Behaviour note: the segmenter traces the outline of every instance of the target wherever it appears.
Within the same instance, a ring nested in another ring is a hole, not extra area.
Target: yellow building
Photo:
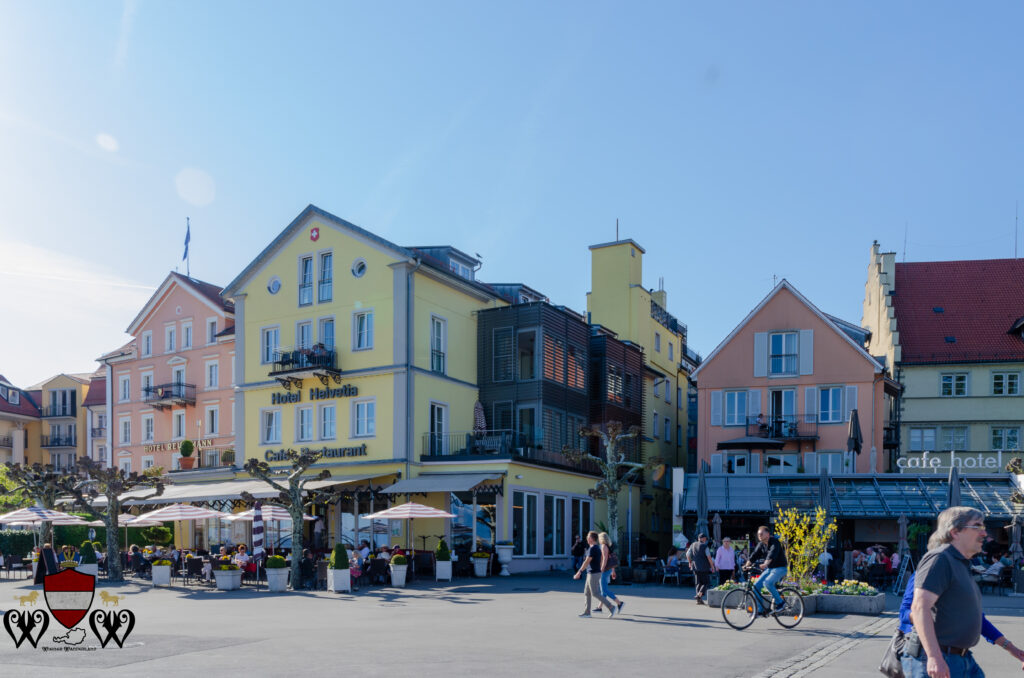
[[[10,462],[31,464],[44,462],[43,452],[40,446],[41,412],[36,402],[29,393],[14,386],[0,374],[0,463]]]
[[[72,468],[79,457],[87,454],[89,437],[89,422],[87,409],[81,405],[88,395],[92,374],[66,374],[62,373],[30,388],[41,412],[42,428],[39,445],[43,450],[41,463],[52,464],[58,469]]]

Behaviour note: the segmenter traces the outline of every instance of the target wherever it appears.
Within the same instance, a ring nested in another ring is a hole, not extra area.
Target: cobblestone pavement
[[[79,649],[67,650],[51,638],[66,631],[53,621],[42,644],[51,649],[16,648],[6,633],[0,634],[0,661],[13,675],[55,668],[61,676],[110,675],[110,669],[129,670],[133,676],[236,673],[242,671],[252,675],[348,673],[363,676],[567,676],[592,663],[602,675],[673,673],[711,678],[873,676],[893,623],[893,615],[877,618],[835,615],[808,616],[795,630],[784,630],[771,619],[759,619],[742,633],[725,626],[719,610],[693,604],[693,588],[653,585],[614,587],[626,604],[620,619],[576,618],[583,606],[582,583],[560,574],[420,584],[404,589],[376,587],[349,594],[312,593],[222,592],[192,586],[158,590],[133,582],[103,590],[125,596],[118,608],[133,610],[138,624],[123,648],[100,649],[90,630]],[[1002,598],[994,620],[1009,636],[1024,644],[1023,599]],[[32,592],[23,581],[0,581],[0,608],[18,606],[13,597]],[[990,666],[1018,670],[1000,649],[979,648],[979,660]]]

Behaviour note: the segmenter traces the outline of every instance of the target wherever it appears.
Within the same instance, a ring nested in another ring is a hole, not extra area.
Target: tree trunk
[[[291,582],[293,590],[301,590],[304,583],[301,579],[301,572],[300,563],[302,555],[302,538],[304,509],[301,494],[301,488],[292,486],[290,490],[291,503],[289,510],[292,520],[291,553],[292,557],[291,570]]]
[[[120,513],[120,506],[115,497],[111,500],[108,495],[108,507],[107,514],[103,516],[106,526],[107,576],[108,582],[123,582],[123,574],[119,543],[119,531],[116,522],[116,518]]]
[[[618,491],[613,492],[609,492],[606,500],[607,504],[607,512],[608,522],[607,526],[609,537],[613,544],[617,544],[618,536]]]

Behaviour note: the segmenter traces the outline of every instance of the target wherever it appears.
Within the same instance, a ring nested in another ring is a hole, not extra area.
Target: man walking
[[[760,560],[760,568],[763,573],[758,580],[769,592],[772,597],[772,611],[782,611],[785,605],[785,601],[775,586],[787,575],[788,565],[784,549],[778,539],[772,535],[769,526],[760,526],[757,535],[759,543],[750,556],[750,561],[752,565]]]
[[[603,608],[609,610],[608,619],[615,617],[615,606],[601,594],[602,560],[602,551],[598,543],[598,532],[590,531],[587,535],[588,548],[582,564],[578,571],[574,574],[574,579],[579,579],[586,572],[585,596],[586,606],[584,613],[578,616],[586,618],[591,617],[592,598],[596,597]]]
[[[908,635],[903,651],[902,663],[906,678],[984,678],[984,673],[975,661],[971,649],[977,644],[982,632],[982,599],[980,590],[971,573],[970,559],[981,551],[986,535],[983,514],[976,509],[958,506],[949,508],[939,514],[936,531],[929,540],[930,549],[921,560],[916,571],[914,596],[910,611],[914,632]]]
[[[716,570],[715,565],[708,550],[706,534],[700,532],[696,541],[691,544],[686,553],[688,563],[695,577],[696,591],[696,605],[705,605],[704,597],[710,582],[710,574]]]

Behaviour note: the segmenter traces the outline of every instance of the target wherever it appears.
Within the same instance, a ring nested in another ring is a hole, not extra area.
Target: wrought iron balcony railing
[[[431,371],[444,374],[445,373],[446,353],[438,350],[431,350]]]
[[[159,407],[169,407],[173,405],[184,405],[195,404],[196,396],[196,385],[174,382],[143,388],[143,402]]]
[[[91,427],[91,438],[101,438],[105,437],[106,433],[106,427]]]
[[[311,348],[278,348],[273,353],[270,376],[275,376],[297,372],[316,370],[322,370],[333,372],[339,372],[337,351],[333,349],[328,349],[320,343]]]
[[[818,438],[818,424],[816,419],[809,422],[806,415],[787,415],[767,416],[761,415],[756,417],[747,417],[746,432],[747,436],[787,440],[814,439]]]
[[[598,471],[597,465],[586,461],[578,462],[572,461],[559,450],[544,449],[542,437],[538,434],[531,435],[508,430],[483,430],[485,431],[467,432],[423,433],[423,444],[421,460],[429,460],[436,457],[508,455],[516,459],[537,462],[541,464],[593,473]]]
[[[77,410],[76,406],[64,405],[51,406],[53,405],[42,408],[42,417],[45,418],[68,417],[73,417],[77,416]]]
[[[76,436],[67,434],[62,435],[45,435],[41,436],[41,447],[47,448],[64,447],[75,447],[77,443]]]

